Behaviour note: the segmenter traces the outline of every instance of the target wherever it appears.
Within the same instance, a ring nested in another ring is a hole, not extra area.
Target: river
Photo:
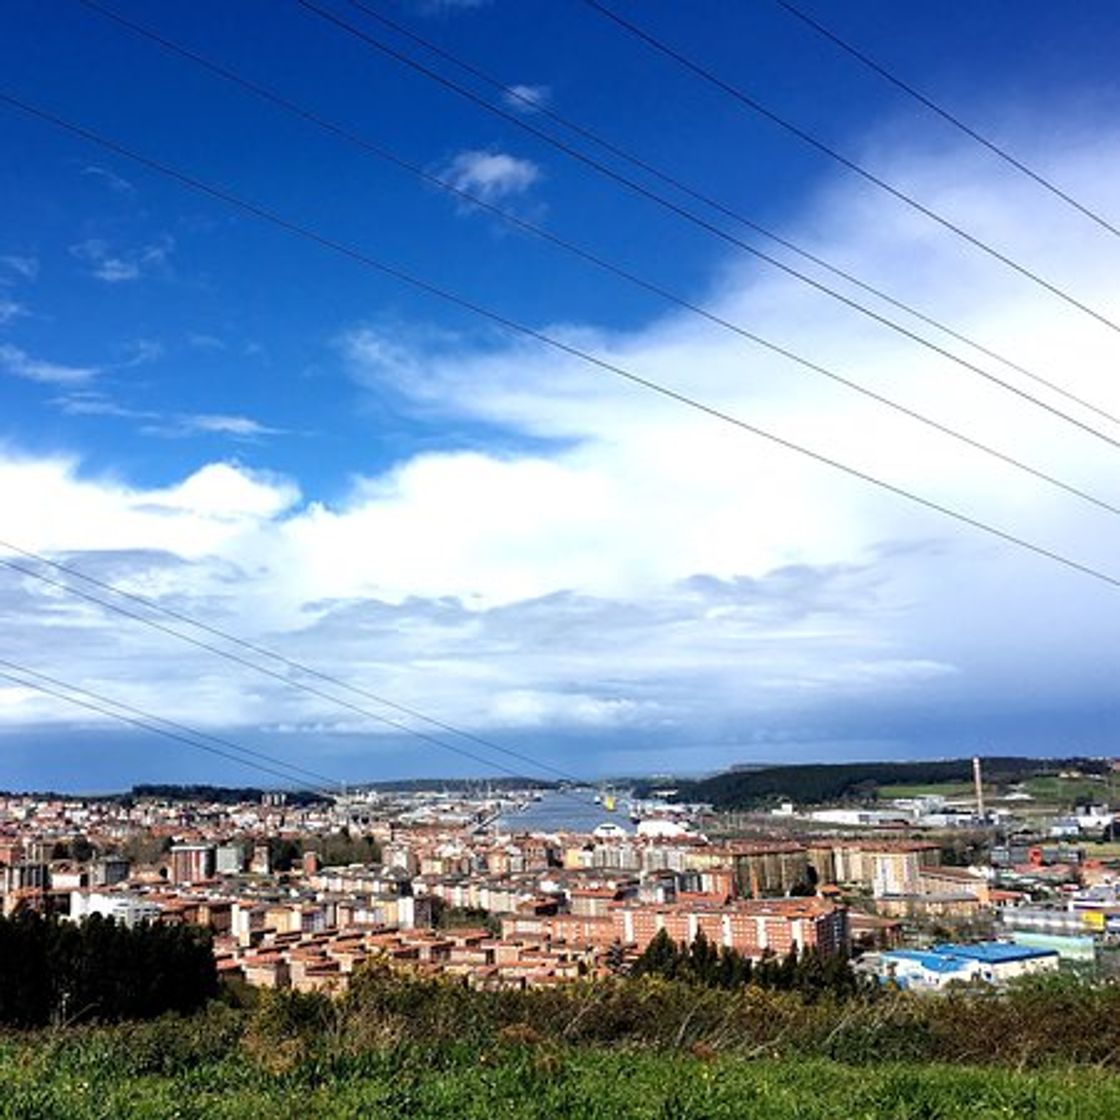
[[[610,812],[594,802],[595,791],[583,789],[566,791],[546,791],[539,801],[530,802],[525,811],[502,816],[498,826],[504,830],[519,832],[558,832],[563,831],[589,833],[600,824],[611,823],[628,832],[633,832],[634,828],[622,803],[615,812]]]

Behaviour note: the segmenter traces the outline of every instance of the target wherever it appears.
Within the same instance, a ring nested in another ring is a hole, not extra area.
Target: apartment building
[[[664,906],[643,906],[624,903],[616,904],[612,910],[614,940],[643,950],[662,929],[673,941],[691,943],[701,931],[711,943],[732,948],[748,956],[758,958],[768,951],[781,955],[793,948],[801,949],[814,947],[829,953],[846,949],[849,944],[847,909],[817,897],[759,900],[742,900],[723,906],[707,903],[680,903]]]

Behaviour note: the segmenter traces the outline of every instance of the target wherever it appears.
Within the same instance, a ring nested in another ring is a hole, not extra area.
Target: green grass
[[[1084,778],[1061,779],[1056,775],[1037,775],[1024,780],[1020,785],[1034,798],[1034,802],[1018,802],[1015,811],[1024,814],[1034,811],[1051,811],[1056,808],[1062,809],[1086,802],[1096,803],[1110,801],[1108,783]],[[972,782],[945,782],[930,784],[896,784],[879,786],[878,799],[884,801],[900,798],[911,798],[939,796],[951,800],[971,799],[975,796]],[[987,801],[998,801],[1002,788],[985,783],[984,792]]]
[[[728,992],[655,977],[530,991],[475,991],[445,980],[416,979],[371,966],[340,999],[294,993],[258,994],[249,1008],[216,1001],[192,1017],[0,1035],[0,1120],[93,1120],[234,1118],[324,1120],[554,1120],[873,1120],[982,1120],[1023,1116],[1037,1120],[1114,1120],[1120,1113],[1120,987],[1061,974],[1016,985],[1001,995],[961,992],[934,999],[883,991],[841,1001],[749,986]]]
[[[947,799],[959,799],[973,796],[975,790],[971,782],[945,782],[932,784],[908,784],[886,785],[878,787],[878,799],[882,801],[905,798],[934,797],[943,797]]]
[[[238,1051],[165,1074],[128,1072],[116,1067],[92,1042],[77,1042],[74,1046],[12,1043],[0,1049],[0,1118],[18,1120],[141,1118],[268,1118],[455,1120],[612,1120],[629,1117],[656,1120],[858,1120],[876,1118],[958,1120],[1030,1117],[1040,1120],[1085,1120],[1120,1116],[1120,1078],[1085,1068],[1023,1072],[941,1065],[897,1064],[850,1066],[825,1060],[755,1059],[727,1055],[711,1059],[684,1053],[654,1053],[602,1048],[510,1045],[483,1049],[390,1049],[333,1061],[258,1061]]]
[[[1024,789],[1038,801],[1065,807],[1071,807],[1076,804],[1110,802],[1109,782],[1080,778],[1063,779],[1055,775],[1045,775],[1029,778],[1023,783]]]

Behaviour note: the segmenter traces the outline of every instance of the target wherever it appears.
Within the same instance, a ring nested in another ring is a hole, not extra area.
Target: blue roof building
[[[933,946],[927,949],[902,949],[880,953],[878,975],[883,982],[894,981],[902,987],[917,990],[939,990],[954,982],[999,984],[1018,976],[1041,971],[1057,970],[1059,962],[1058,953],[1052,949],[990,941],[968,944],[947,943]]]

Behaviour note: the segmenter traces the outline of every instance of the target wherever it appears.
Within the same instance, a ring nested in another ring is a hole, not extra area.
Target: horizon
[[[1041,763],[1116,762],[1112,755],[1021,755],[1003,753],[974,756],[958,755],[841,760],[825,762],[818,761],[733,763],[721,769],[692,772],[600,775],[572,781],[536,775],[457,775],[407,776],[361,779],[341,783],[346,793],[367,788],[388,787],[409,784],[421,792],[442,784],[471,785],[501,783],[503,788],[519,788],[516,783],[524,783],[524,788],[544,787],[549,793],[566,786],[577,789],[598,789],[642,782],[696,782],[740,773],[774,769],[809,767],[852,767],[954,762],[970,763],[975,756],[982,762],[1001,759],[1023,759]],[[323,794],[334,797],[333,792],[310,785],[269,785],[264,781],[226,784],[202,779],[189,781],[167,781],[148,779],[129,786],[96,790],[72,788],[0,788],[0,797],[63,797],[92,800],[128,796],[149,787],[184,790],[195,788],[224,792],[242,790],[262,793]]]
[[[525,766],[594,782],[640,770],[696,775],[776,757],[789,762],[1120,754],[1117,449],[1120,445],[1120,234],[1062,202],[770,2],[695,15],[663,0],[616,10],[1016,264],[1011,269],[808,146],[582,4],[402,0],[390,10],[407,30],[513,87],[489,114],[300,6],[197,4],[185,10],[106,0],[111,11],[363,139],[365,150],[234,85],[78,0],[51,10],[20,0],[0,50],[12,96],[348,248],[348,258],[13,106],[0,103],[0,135],[11,153],[0,181],[0,786],[245,783],[253,766],[299,767],[341,784],[469,769],[479,781]],[[1120,31],[1107,4],[1085,3],[1074,16],[1043,3],[831,6],[817,1],[805,10],[1094,212],[1120,224]],[[555,124],[555,112],[984,347],[986,353],[825,271]],[[742,239],[1016,388],[1012,394],[738,249]],[[999,460],[743,338],[744,329],[998,452]],[[552,348],[378,272],[354,257],[374,257],[560,344]],[[716,236],[539,140],[545,130],[719,228]],[[686,405],[684,397],[885,483],[876,487]],[[341,7],[343,17],[460,83],[462,70]],[[96,708],[108,699],[122,718],[163,720],[163,739],[122,730]],[[539,238],[530,226],[637,276],[637,287]],[[603,364],[666,388],[675,400],[614,376]],[[1029,379],[1039,374],[1087,406]]]

